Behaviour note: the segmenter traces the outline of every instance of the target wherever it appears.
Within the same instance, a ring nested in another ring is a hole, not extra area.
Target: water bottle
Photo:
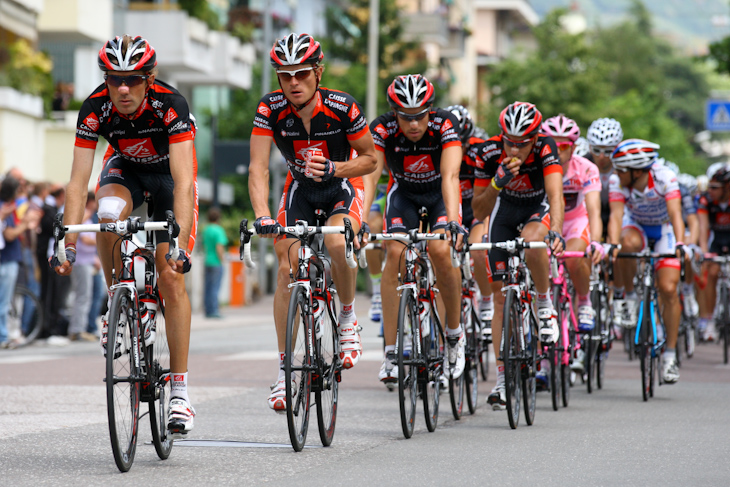
[[[316,339],[320,339],[323,335],[323,330],[321,324],[322,320],[326,307],[324,296],[316,295],[313,300],[313,314]]]
[[[152,296],[143,296],[140,301],[140,317],[141,325],[144,331],[144,343],[148,346],[154,343],[156,336],[156,315],[158,308],[157,302]]]

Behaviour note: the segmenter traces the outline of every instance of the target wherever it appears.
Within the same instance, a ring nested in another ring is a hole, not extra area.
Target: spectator
[[[203,244],[205,252],[205,293],[204,304],[206,317],[213,318],[221,318],[219,307],[218,298],[222,277],[225,246],[228,242],[224,229],[218,224],[221,214],[220,209],[216,207],[211,207],[208,212],[209,224],[203,232]]]
[[[14,290],[22,257],[21,243],[19,237],[27,230],[34,230],[38,225],[41,214],[36,210],[27,210],[21,220],[15,212],[4,218],[4,227],[2,232],[5,243],[4,247],[0,252],[0,347],[4,348],[18,346],[20,338],[20,330],[12,330],[17,333],[11,341],[8,333],[7,322],[10,303]],[[9,203],[14,207],[16,199],[21,189],[20,181],[14,177],[7,175],[0,185],[0,201],[4,206]]]
[[[95,264],[98,259],[96,247],[96,233],[91,232],[87,233],[80,233],[76,245],[76,261],[74,267],[74,271],[71,275],[71,285],[74,295],[74,302],[71,308],[68,336],[71,341],[86,341],[95,342],[99,339],[94,335],[87,332],[89,312],[93,295],[93,276],[95,269]],[[89,191],[84,214],[83,224],[92,224],[91,215],[96,213],[97,207],[94,193]]]

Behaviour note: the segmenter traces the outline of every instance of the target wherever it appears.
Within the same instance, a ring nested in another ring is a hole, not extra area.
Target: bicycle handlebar
[[[420,241],[439,240],[447,240],[446,233],[419,233],[412,230],[408,233],[389,233],[371,234],[369,240],[370,242],[387,240],[393,240],[408,243],[416,243]],[[454,268],[459,268],[461,265],[461,261],[456,251],[451,246],[450,257],[451,263]],[[463,245],[467,245],[465,241]]]

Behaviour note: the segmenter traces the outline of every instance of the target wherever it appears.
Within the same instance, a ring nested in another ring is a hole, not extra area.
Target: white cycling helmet
[[[583,137],[579,137],[575,142],[574,155],[579,155],[577,156],[585,157],[589,154],[590,150],[590,146],[587,140]]]
[[[698,187],[698,180],[694,176],[684,173],[680,173],[677,177],[678,183],[688,188],[691,194],[696,194]]]
[[[587,132],[586,137],[590,146],[595,146],[616,147],[623,139],[623,133],[620,122],[612,118],[601,118],[592,122]]]
[[[706,173],[708,180],[712,179],[713,175],[718,171],[721,169],[725,168],[726,164],[725,162],[717,162],[710,165],[707,170]]]
[[[647,169],[653,165],[658,159],[658,155],[659,145],[642,139],[628,139],[621,142],[612,153],[611,158],[613,166],[617,169]]]
[[[697,178],[697,188],[700,193],[704,193],[708,189],[709,179],[706,175],[699,175]]]
[[[658,158],[656,162],[659,164],[663,164],[664,166],[668,168],[676,174],[674,175],[679,175],[680,173],[679,167],[676,163],[669,161],[667,161],[663,158]]]

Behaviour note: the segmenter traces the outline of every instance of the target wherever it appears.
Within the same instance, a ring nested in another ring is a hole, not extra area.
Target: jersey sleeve
[[[700,195],[696,203],[697,209],[697,213],[708,214],[709,212],[709,203],[708,199],[706,195]]]
[[[681,193],[678,181],[676,175],[669,168],[664,168],[662,171],[658,172],[657,176],[660,176],[663,183],[664,189],[665,201],[681,198]]]
[[[583,193],[585,194],[591,192],[600,192],[602,188],[599,171],[596,165],[584,158],[582,162],[583,162],[585,169],[583,185]]]
[[[272,102],[271,98],[271,94],[266,94],[260,101],[257,107],[253,123],[254,126],[252,131],[252,135],[259,135],[273,137],[275,121],[273,118],[274,112],[271,107]]]
[[[682,204],[683,212],[687,215],[697,214],[697,209],[695,205],[694,200],[689,190],[686,186],[680,185],[680,189],[682,200]]]
[[[389,136],[388,131],[386,127],[386,122],[384,116],[380,116],[373,121],[370,125],[370,129],[374,142],[376,150],[383,152],[385,152],[386,144],[386,140]]]
[[[543,170],[543,176],[554,173],[558,173],[562,175],[563,172],[558,155],[557,147],[552,137],[544,137],[542,146],[539,153],[539,158],[542,164]]]
[[[442,150],[454,146],[461,147],[462,143],[456,130],[459,124],[458,120],[456,118],[452,113],[445,110],[439,110],[438,114],[444,117],[440,130]]]
[[[163,121],[166,127],[170,144],[181,142],[188,140],[193,140],[194,136],[193,126],[187,102],[183,96],[170,96],[170,102],[163,107],[164,113]]]
[[[361,106],[351,95],[342,93],[350,107],[347,116],[345,133],[348,140],[357,140],[367,133],[369,127]]]
[[[617,174],[612,174],[609,180],[609,202],[619,202],[626,203],[626,196],[622,187],[621,187],[619,178]]]
[[[502,140],[490,139],[476,146],[475,157],[475,186],[481,187],[485,187],[490,184],[498,166],[501,153],[498,147]]]
[[[76,133],[75,146],[85,148],[95,149],[98,144],[100,123],[99,116],[95,111],[94,106],[95,105],[91,98],[87,98],[82,105],[79,114],[77,122]]]

